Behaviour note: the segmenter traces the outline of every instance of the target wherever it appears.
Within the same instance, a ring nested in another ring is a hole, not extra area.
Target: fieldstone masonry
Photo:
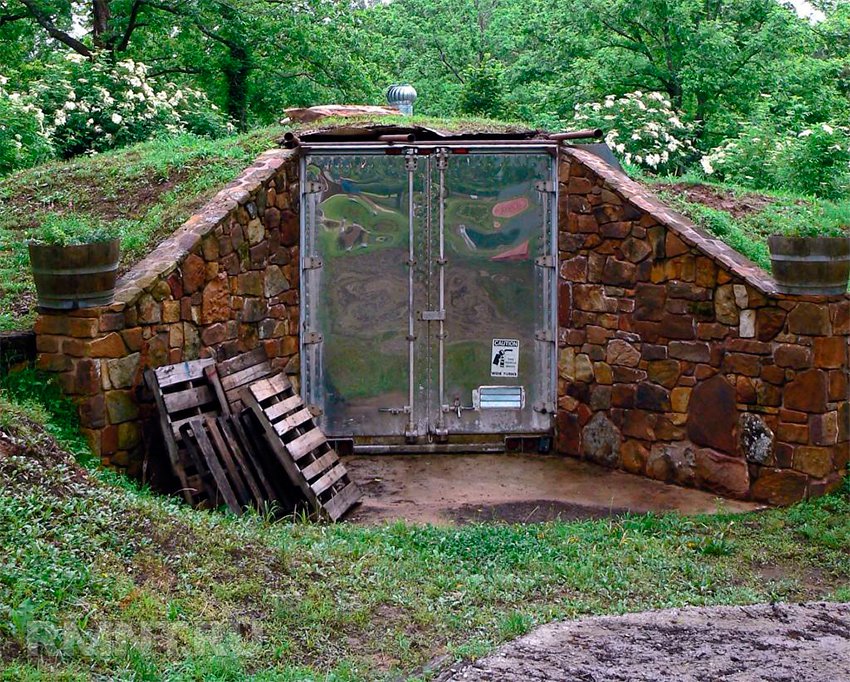
[[[753,264],[660,203],[642,187],[585,150],[563,147],[559,164],[559,369],[556,444],[558,452],[676,484],[705,488],[725,495],[782,504],[823,493],[837,487],[848,464],[848,342],[850,335],[850,297],[789,297],[778,293],[774,282]],[[115,303],[106,308],[40,315],[36,326],[39,366],[58,373],[65,391],[76,398],[89,441],[104,463],[137,474],[154,412],[141,381],[143,369],[205,356],[225,357],[263,344],[276,365],[295,375],[299,370],[299,192],[297,151],[271,150],[121,279]]]
[[[275,364],[293,374],[298,372],[299,276],[299,202],[298,159],[292,151],[273,150],[264,154],[235,181],[222,190],[199,212],[120,280],[113,306],[39,316],[36,326],[39,367],[58,373],[64,390],[77,401],[83,426],[91,444],[105,464],[138,474],[150,427],[156,428],[154,409],[143,384],[143,369],[208,356],[226,357],[263,345]]]
[[[662,204],[639,185],[583,149],[565,149],[559,166],[559,393],[556,446],[560,452],[669,482],[708,489],[725,495],[781,504],[824,493],[838,485],[848,462],[848,337],[850,333],[850,299],[846,297],[792,297],[779,294],[773,281],[760,269]]]

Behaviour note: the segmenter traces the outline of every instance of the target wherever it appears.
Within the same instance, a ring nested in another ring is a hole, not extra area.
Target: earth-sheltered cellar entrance
[[[331,438],[377,449],[503,449],[532,437],[531,447],[569,456],[663,481],[746,500],[784,504],[833,490],[846,474],[850,438],[848,355],[850,300],[847,296],[783,295],[768,274],[670,208],[607,160],[585,148],[537,131],[500,135],[437,133],[419,128],[371,127],[303,135],[288,148],[270,150],[120,280],[113,305],[66,312],[41,312],[36,327],[39,367],[58,373],[63,388],[76,399],[85,431],[104,464],[140,474],[146,457],[161,450],[155,408],[142,378],[145,370],[208,356],[221,361],[260,347],[313,407]]]
[[[329,438],[352,440],[355,451],[505,449],[505,437],[536,437],[547,450],[553,433],[556,398],[555,290],[556,216],[556,142],[533,144],[362,144],[305,146],[302,162],[302,389]]]

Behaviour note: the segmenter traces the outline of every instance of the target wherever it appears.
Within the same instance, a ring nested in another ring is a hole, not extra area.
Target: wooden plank
[[[296,462],[307,454],[321,445],[328,443],[324,434],[319,428],[315,428],[285,444],[292,458]]]
[[[200,408],[214,402],[215,411],[218,412],[218,406],[215,395],[209,386],[204,385],[177,391],[163,395],[163,401],[169,415],[188,409],[195,408]]]
[[[287,494],[288,489],[285,483],[288,477],[279,475],[280,470],[279,466],[268,466],[276,461],[273,454],[271,458],[266,456],[270,449],[264,437],[250,421],[253,413],[249,410],[245,410],[241,415],[232,417],[230,425],[240,442],[249,465],[253,468],[255,476],[261,487],[263,500],[277,500],[286,510],[293,505],[291,495]],[[275,485],[269,479],[270,475],[274,477]]]
[[[168,418],[156,372],[148,369],[145,374],[146,380],[153,394],[157,405],[161,431],[172,470],[178,479],[183,497],[189,504],[193,504],[193,498],[184,468],[180,462],[177,439]]]
[[[228,481],[225,473],[219,462],[212,444],[207,435],[203,419],[199,417],[195,417],[180,429],[184,439],[193,439],[189,441],[197,445],[212,474],[217,486],[229,509],[237,514],[241,514],[242,510]]]
[[[203,371],[205,367],[214,363],[213,358],[207,358],[198,360],[186,361],[181,363],[159,367],[154,370],[160,389],[179,383],[197,380],[203,376]]]
[[[253,384],[246,389],[252,394],[257,403],[261,403],[271,397],[292,388],[291,384],[287,378],[281,373],[267,379],[262,379]]]
[[[300,488],[308,503],[314,507],[319,507],[319,502],[308,483],[301,474],[283,442],[274,430],[272,423],[267,419],[257,398],[255,392],[256,385],[253,385],[244,391],[243,398],[259,423],[265,434],[266,440],[274,453],[279,463],[283,467],[292,483]],[[264,386],[259,392],[262,396],[270,386]],[[270,397],[276,393],[272,392],[265,396]]]
[[[295,395],[286,398],[277,403],[269,406],[264,409],[266,416],[272,421],[276,421],[279,417],[295,410],[303,405],[303,402],[299,395]]]
[[[246,450],[246,446],[238,433],[238,425],[232,417],[219,417],[217,421],[220,429],[228,442],[232,443],[232,454],[241,473],[250,490],[252,499],[258,509],[263,502],[274,500],[274,495],[267,495],[263,489],[256,474],[258,467],[254,466],[256,463],[250,452]]]
[[[222,414],[231,414],[231,409],[221,385],[219,376],[216,365],[211,365],[204,368],[204,375],[216,396]]]
[[[250,367],[264,362],[268,362],[269,358],[263,346],[259,346],[258,348],[217,363],[217,368],[219,375],[223,378]]]
[[[338,455],[334,450],[330,450],[319,458],[305,467],[301,470],[303,477],[309,481],[329,468],[339,461]]]
[[[312,414],[308,409],[304,408],[282,419],[274,424],[276,432],[281,436],[312,419]]]
[[[359,501],[362,495],[358,486],[352,481],[341,491],[332,497],[324,506],[325,512],[332,522],[338,521],[353,505]]]
[[[346,469],[343,465],[338,463],[318,480],[314,482],[311,486],[315,494],[319,496],[348,473]]]
[[[222,377],[221,382],[223,388],[227,394],[232,390],[266,377],[272,372],[270,365],[266,362],[265,364],[248,367],[229,376]]]
[[[220,461],[223,462],[233,490],[238,499],[241,508],[251,503],[251,499],[245,484],[242,478],[241,473],[237,467],[231,452],[230,444],[226,441],[218,427],[218,423],[216,417],[207,417],[205,423],[210,440],[215,449]]]

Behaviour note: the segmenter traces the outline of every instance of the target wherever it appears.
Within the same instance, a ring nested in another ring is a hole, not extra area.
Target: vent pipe
[[[389,105],[397,109],[403,115],[413,115],[413,104],[417,98],[417,93],[413,86],[406,84],[396,84],[389,87],[387,91],[386,96]]]

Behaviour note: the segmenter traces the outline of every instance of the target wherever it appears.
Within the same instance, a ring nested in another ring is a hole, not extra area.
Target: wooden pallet
[[[219,381],[217,385],[219,392],[219,398],[225,413],[240,414],[244,408],[241,398],[241,392],[244,387],[256,381],[273,376],[277,373],[272,367],[264,347],[260,346],[256,349],[217,363],[215,368]]]
[[[203,477],[210,501],[216,506],[223,500],[231,511],[239,515],[248,507],[262,510],[265,502],[274,499],[272,489],[267,480],[264,472],[246,452],[246,447],[240,436],[240,428],[235,424],[232,415],[197,417],[182,425],[181,430],[183,441],[196,460],[203,463],[205,471],[210,475]]]
[[[360,499],[361,493],[323,433],[314,422],[313,416],[295,392],[290,381],[280,373],[272,377],[258,380],[242,389],[242,401],[253,413],[263,430],[266,440],[290,478],[300,489],[312,507],[321,515],[333,521],[340,519],[348,509]]]
[[[172,469],[178,479],[184,499],[191,504],[197,504],[202,500],[206,487],[203,480],[203,466],[186,450],[180,428],[191,420],[204,415],[217,415],[221,411],[218,397],[205,372],[207,368],[214,366],[214,359],[199,359],[149,370],[144,374],[149,387],[153,393],[157,404],[162,432]]]

